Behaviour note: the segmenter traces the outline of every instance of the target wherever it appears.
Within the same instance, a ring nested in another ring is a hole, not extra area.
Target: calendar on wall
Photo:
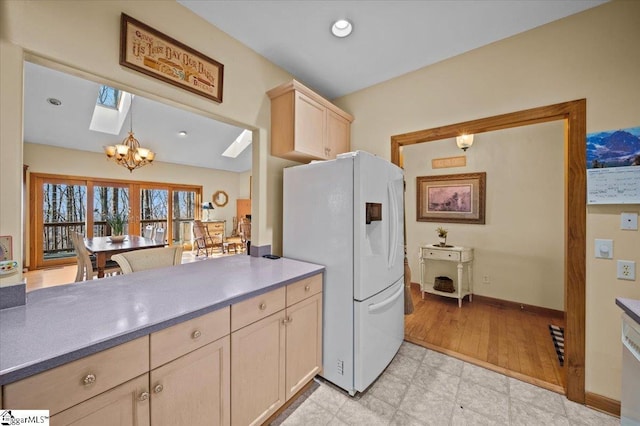
[[[640,127],[631,128],[591,133],[587,134],[586,154],[587,162],[587,204],[640,204]]]

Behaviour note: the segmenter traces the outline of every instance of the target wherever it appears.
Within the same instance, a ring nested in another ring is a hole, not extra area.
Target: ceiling
[[[24,113],[24,138],[26,142],[103,153],[103,146],[120,143],[127,135],[130,125],[130,118],[125,119],[119,135],[113,135],[90,130],[89,127],[96,102],[100,84],[35,64],[25,62]],[[156,161],[237,172],[251,171],[251,146],[246,149],[235,159],[221,156],[222,152],[235,140],[244,129],[227,124],[136,95],[133,104],[133,130],[142,147],[151,148],[156,154]],[[54,106],[47,102],[47,98],[57,98],[63,103],[59,106]],[[187,132],[186,138],[177,135],[182,129]]]
[[[601,4],[606,1],[598,0],[443,0],[348,1],[326,0],[322,1],[260,0],[227,1],[176,0],[231,36],[289,72],[302,82],[330,99],[345,95],[440,61]],[[350,19],[354,27],[353,34],[339,40],[329,32],[334,21],[342,18]]]
[[[219,1],[177,0],[183,5],[287,71],[329,99],[345,95],[490,43],[601,4],[605,0],[527,0],[365,1],[310,1],[271,0]],[[99,84],[31,63],[25,63],[24,137],[27,142],[103,153],[103,146],[118,143],[126,137],[130,122],[127,118],[118,136],[88,130],[97,97]],[[251,148],[247,148],[237,159],[222,157],[221,153],[233,142],[243,129],[137,96],[133,106],[135,135],[142,145],[156,152],[156,161],[238,172],[251,171]],[[354,31],[348,38],[339,39],[331,35],[330,27],[337,18],[347,18],[353,23]],[[56,108],[47,102],[47,97],[62,100],[62,105]],[[189,132],[185,138],[177,134],[182,130]]]

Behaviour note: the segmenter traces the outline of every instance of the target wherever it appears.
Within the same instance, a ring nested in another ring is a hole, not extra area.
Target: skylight
[[[222,154],[222,156],[233,158],[238,157],[252,142],[252,131],[244,129],[236,139]]]
[[[119,109],[119,104],[121,96],[120,90],[105,85],[101,85],[99,91],[97,100],[97,104],[102,106],[114,109]]]
[[[99,90],[90,125],[90,130],[106,133],[114,135],[119,135],[123,124],[129,111],[131,100],[131,94],[127,92],[107,86],[101,85]]]

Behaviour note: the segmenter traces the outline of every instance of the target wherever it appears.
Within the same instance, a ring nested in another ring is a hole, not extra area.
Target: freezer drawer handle
[[[381,302],[376,304],[372,304],[368,306],[368,311],[371,313],[384,309],[387,306],[395,302],[398,298],[402,296],[403,292],[404,289],[402,285],[401,285],[399,289],[391,296],[387,299]]]

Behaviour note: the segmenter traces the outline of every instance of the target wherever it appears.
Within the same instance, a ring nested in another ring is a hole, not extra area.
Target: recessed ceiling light
[[[346,37],[352,33],[353,27],[349,21],[345,19],[342,19],[335,21],[331,28],[332,34],[337,37],[342,38]]]
[[[179,131],[178,134],[179,136],[183,137],[187,136],[187,132],[183,130],[181,131]]]
[[[52,105],[56,106],[60,106],[62,105],[62,101],[58,100],[60,99],[52,98],[48,98],[47,101],[49,103]]]

